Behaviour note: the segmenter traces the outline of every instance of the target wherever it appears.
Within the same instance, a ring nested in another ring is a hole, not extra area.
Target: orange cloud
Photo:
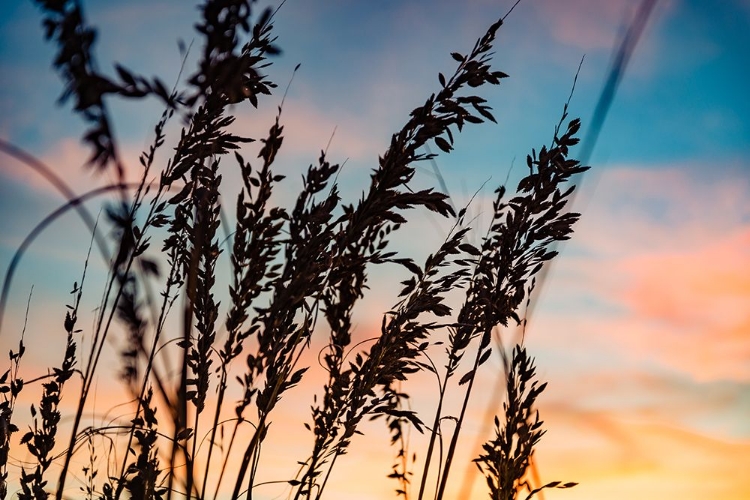
[[[610,498],[617,499],[644,498],[666,498],[695,499],[718,496],[739,500],[745,498],[750,488],[750,480],[742,471],[750,450],[750,441],[736,440],[732,442],[713,438],[678,426],[624,418],[611,412],[602,411],[590,412],[572,411],[564,407],[554,407],[545,413],[551,429],[544,438],[538,454],[538,463],[545,480],[562,479],[580,482],[571,493],[578,499]]]

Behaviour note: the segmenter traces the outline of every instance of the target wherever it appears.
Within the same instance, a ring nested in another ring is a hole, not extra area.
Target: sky
[[[750,186],[750,104],[745,85],[750,76],[750,1],[659,0],[616,94],[572,209],[583,216],[536,293],[524,340],[547,386],[538,407],[547,432],[539,444],[534,463],[541,479],[579,482],[572,490],[546,492],[547,499],[750,499]],[[278,13],[275,28],[282,53],[267,71],[282,92],[299,62],[281,113],[286,136],[276,170],[288,176],[276,201],[289,203],[304,169],[327,145],[330,160],[345,164],[339,178],[345,201],[356,201],[391,136],[438,86],[437,72],[453,72],[452,51],[467,52],[488,26],[512,6],[509,0],[355,2],[288,0]],[[495,48],[494,67],[510,75],[498,86],[478,91],[492,106],[498,123],[468,127],[456,138],[455,151],[435,159],[455,205],[463,206],[477,193],[469,209],[479,229],[486,223],[493,189],[507,180],[509,188],[523,175],[525,155],[550,141],[581,59],[585,57],[570,104],[570,117],[581,117],[585,135],[617,45],[639,2],[635,0],[523,0],[502,25]],[[57,105],[62,84],[50,65],[55,48],[44,42],[39,12],[31,2],[12,0],[0,4],[0,137],[41,158],[80,193],[113,180],[83,167],[89,152],[79,143],[84,127],[69,105]],[[34,286],[25,337],[29,350],[23,366],[36,375],[58,361],[64,340],[61,322],[73,282],[79,279],[90,236],[72,213],[61,218],[32,244],[17,271],[0,337],[0,353],[17,346],[30,289]],[[181,61],[178,40],[200,43],[192,27],[198,15],[194,3],[174,0],[86,2],[86,16],[99,30],[95,51],[101,71],[112,72],[112,60],[171,84],[178,80]],[[40,220],[65,201],[36,173],[0,152],[0,272],[4,274],[18,245]],[[386,479],[393,457],[382,425],[374,422],[338,466],[327,489],[331,498],[388,498],[395,485]],[[323,383],[311,355],[311,377],[279,410],[263,477],[286,480],[305,451],[311,392]],[[467,463],[478,452],[477,439],[489,437],[486,414],[500,411],[495,381],[501,373],[499,358],[493,357],[480,375],[477,396],[471,406],[450,494],[486,498],[483,481]],[[138,153],[147,146],[162,108],[153,100],[135,104],[112,100],[110,107],[129,176],[136,178]],[[372,291],[356,317],[355,340],[376,336],[381,316],[395,303],[400,270],[380,267],[371,274]],[[450,223],[416,212],[408,226],[393,242],[395,248],[420,262],[444,238]],[[281,91],[255,109],[238,107],[236,128],[258,138],[272,124]],[[103,264],[93,255],[82,324],[90,325],[103,281]],[[428,415],[434,402],[434,381],[419,378],[410,386],[414,406]],[[105,376],[98,383],[97,408],[112,408],[118,390]],[[414,180],[415,188],[437,185],[430,164],[423,164]],[[274,498],[284,492],[272,485],[258,489],[259,498]],[[224,184],[230,192],[240,179],[227,166]],[[510,330],[501,334],[508,345],[519,336]],[[412,444],[419,456],[423,438],[414,434]]]

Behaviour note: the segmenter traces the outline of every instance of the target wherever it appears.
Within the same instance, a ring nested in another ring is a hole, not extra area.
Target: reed
[[[495,120],[490,107],[474,90],[500,83],[507,75],[490,67],[492,49],[505,17],[492,24],[467,53],[452,52],[454,71],[438,75],[438,87],[392,136],[359,200],[343,200],[335,178],[342,166],[330,163],[324,151],[304,174],[302,187],[292,207],[275,206],[272,194],[284,177],[274,172],[276,157],[284,142],[283,106],[263,138],[249,138],[229,131],[237,113],[249,112],[277,89],[265,71],[278,51],[272,25],[278,10],[258,9],[252,0],[205,0],[196,28],[203,46],[197,67],[179,91],[116,64],[116,77],[97,71],[93,53],[95,32],[75,0],[38,0],[46,37],[60,49],[53,63],[64,82],[63,96],[90,127],[82,139],[91,149],[90,166],[115,173],[117,184],[70,199],[60,212],[76,208],[87,221],[93,220],[81,201],[104,192],[113,196],[105,217],[116,250],[110,256],[93,226],[92,240],[109,263],[109,274],[83,350],[78,344],[80,307],[88,259],[63,323],[67,341],[61,364],[44,375],[24,376],[21,362],[26,353],[24,339],[36,332],[23,332],[0,382],[0,499],[12,491],[21,499],[86,497],[90,499],[253,498],[266,441],[277,406],[308,374],[301,360],[314,335],[329,334],[321,358],[327,377],[305,424],[312,436],[309,456],[298,458],[298,475],[280,479],[293,499],[323,499],[332,469],[343,454],[358,452],[352,441],[366,419],[384,419],[397,458],[392,471],[396,496],[413,497],[412,477],[419,477],[417,498],[444,498],[477,372],[493,354],[492,329],[522,324],[537,274],[556,254],[551,246],[570,237],[579,214],[566,211],[575,176],[588,168],[568,156],[581,122],[567,119],[567,103],[551,144],[527,156],[527,173],[510,199],[504,186],[497,187],[490,226],[477,238],[465,206],[456,212],[446,194],[432,189],[411,189],[417,165],[436,156],[424,150],[432,144],[447,155],[463,127]],[[534,448],[544,432],[534,405],[542,389],[525,346],[517,345],[508,359],[507,402],[481,455],[474,460],[486,478],[491,498],[514,499],[527,490],[528,498],[545,488],[568,488],[575,483],[532,485],[528,472]],[[154,129],[154,141],[140,157],[142,176],[135,186],[123,183],[123,170],[106,103],[111,99],[140,99],[157,97],[166,109]],[[130,416],[107,425],[82,427],[104,350],[117,324],[125,331],[119,376],[133,401],[122,401]],[[383,316],[378,337],[365,344],[352,344],[352,315],[368,289],[368,273],[375,265],[401,265],[409,274],[391,310]],[[438,248],[419,263],[398,253],[388,240],[409,222],[405,214],[412,209],[427,210],[452,221],[452,230]],[[425,371],[440,381],[431,413],[411,410],[402,383]],[[32,427],[19,438],[17,396],[41,386],[41,401],[31,408]],[[79,401],[68,434],[59,435],[60,399],[72,376],[79,381],[69,398]],[[244,184],[234,204],[222,197],[222,169],[236,163]],[[167,143],[166,125],[177,116],[184,120],[171,157],[161,165],[155,153]],[[461,408],[451,432],[443,429],[447,393],[460,390]],[[427,448],[413,460],[405,436],[412,429],[429,435]],[[221,245],[223,212],[235,214],[229,245]],[[238,150],[252,141],[259,145],[257,159],[248,162]],[[220,290],[217,278],[228,260],[229,290]],[[12,466],[11,456],[28,452],[35,462]],[[74,464],[83,463],[82,481],[71,487]],[[170,315],[179,315],[181,330],[168,328]],[[465,298],[457,309],[447,297],[458,292]],[[171,376],[168,359],[177,360],[177,376]],[[157,297],[150,292],[154,282],[161,286]],[[16,259],[3,287],[8,290]]]

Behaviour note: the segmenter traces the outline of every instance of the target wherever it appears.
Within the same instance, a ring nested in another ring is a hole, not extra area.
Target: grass
[[[359,200],[344,200],[335,180],[341,166],[329,162],[324,152],[304,174],[302,188],[291,207],[274,206],[272,195],[284,178],[273,171],[276,157],[284,141],[282,105],[266,136],[257,140],[258,158],[248,162],[238,150],[254,140],[228,131],[237,113],[250,111],[277,89],[264,71],[278,50],[272,26],[276,11],[258,9],[248,0],[206,0],[196,27],[203,45],[198,64],[183,89],[169,91],[159,79],[148,79],[118,65],[115,78],[99,73],[93,57],[94,28],[87,24],[79,3],[71,0],[37,0],[48,39],[59,48],[54,64],[65,84],[63,96],[90,127],[82,139],[91,150],[90,165],[113,173],[118,183],[78,197],[51,170],[17,147],[13,150],[64,190],[69,202],[35,229],[16,255],[4,284],[3,309],[16,263],[35,235],[65,211],[76,208],[92,230],[92,242],[109,262],[109,274],[94,318],[86,318],[87,348],[80,347],[79,306],[86,282],[87,256],[63,324],[67,342],[60,364],[45,374],[24,375],[25,332],[9,356],[9,368],[0,378],[0,499],[12,491],[19,499],[66,498],[110,499],[251,498],[259,485],[258,474],[269,433],[284,431],[270,426],[281,400],[292,396],[309,369],[301,361],[314,335],[329,335],[320,357],[327,376],[320,393],[302,395],[314,402],[306,426],[311,435],[309,455],[289,459],[300,466],[295,477],[280,478],[290,499],[324,498],[331,472],[343,454],[358,452],[352,440],[368,419],[384,420],[394,449],[394,494],[406,498],[444,498],[477,374],[493,353],[492,330],[522,324],[538,274],[555,255],[554,244],[568,238],[579,215],[565,210],[574,188],[570,178],[588,169],[568,156],[581,122],[567,119],[567,103],[552,143],[527,156],[527,173],[510,198],[504,185],[496,187],[491,224],[477,237],[464,208],[456,211],[445,193],[409,188],[417,165],[436,156],[424,150],[431,145],[448,154],[463,127],[496,120],[485,100],[474,90],[500,83],[507,75],[490,67],[493,44],[504,18],[492,24],[467,53],[452,52],[455,70],[438,76],[439,88],[407,116],[405,125],[393,135]],[[492,499],[530,498],[545,488],[569,488],[575,483],[532,484],[528,474],[534,449],[544,431],[534,404],[546,385],[537,381],[533,361],[522,344],[500,354],[506,362],[507,402],[481,455],[474,460],[486,479]],[[109,99],[139,99],[157,97],[166,109],[154,129],[154,141],[140,157],[141,181],[133,186],[127,183],[106,104]],[[133,400],[123,402],[129,416],[107,425],[84,427],[83,416],[92,410],[92,388],[101,370],[102,353],[118,325],[126,332],[119,378]],[[352,344],[352,315],[364,297],[372,267],[387,264],[402,266],[409,274],[391,308],[383,317],[378,337],[362,344]],[[421,263],[400,255],[388,241],[409,222],[404,213],[417,207],[452,221],[452,231]],[[425,372],[436,378],[439,388],[430,411],[414,411],[401,384]],[[105,217],[117,250],[110,255],[83,200],[105,193],[113,197]],[[234,204],[221,197],[221,168],[238,167],[244,184]],[[42,397],[32,408],[29,431],[18,430],[19,395],[40,385]],[[166,125],[177,116],[184,122],[169,161],[158,163],[156,152],[166,144]],[[62,393],[69,394],[71,377],[78,383],[67,399],[79,401],[66,432],[60,433]],[[235,213],[228,247],[221,246],[222,212]],[[426,450],[411,451],[407,437],[412,430],[428,434]],[[229,290],[219,290],[217,274],[227,260],[231,270]],[[444,403],[452,390],[462,403],[458,415],[448,415]],[[455,307],[447,297],[460,293],[464,299]],[[171,315],[179,317],[179,331],[169,328]],[[168,359],[177,360],[177,376],[171,376]],[[158,284],[158,296],[149,293]]]

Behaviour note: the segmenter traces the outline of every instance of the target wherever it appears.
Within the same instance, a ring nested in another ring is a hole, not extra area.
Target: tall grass
[[[69,202],[32,232],[11,263],[0,305],[4,308],[14,267],[33,237],[64,211],[76,207],[92,229],[92,237],[110,265],[96,317],[85,320],[88,343],[82,350],[79,306],[86,281],[86,264],[63,323],[67,341],[60,365],[41,375],[23,373],[24,338],[42,333],[23,332],[0,382],[0,499],[11,492],[21,499],[82,497],[92,499],[251,498],[259,484],[258,475],[268,434],[284,431],[270,426],[280,400],[290,397],[309,369],[302,361],[314,335],[329,334],[320,358],[327,374],[310,414],[311,448],[307,456],[289,458],[300,467],[295,477],[281,478],[291,499],[324,498],[331,472],[343,454],[358,452],[352,440],[367,419],[383,418],[397,458],[391,472],[396,496],[444,499],[477,373],[492,356],[492,329],[521,323],[539,272],[557,254],[550,246],[569,237],[579,214],[564,211],[573,189],[571,177],[588,169],[568,156],[581,122],[567,119],[567,103],[552,143],[527,156],[527,173],[509,198],[504,185],[496,188],[490,225],[476,238],[465,208],[455,211],[446,194],[431,189],[413,190],[410,186],[418,164],[436,156],[423,150],[431,145],[448,154],[463,127],[495,120],[490,107],[473,90],[500,83],[507,75],[490,67],[493,45],[504,18],[492,24],[467,53],[454,52],[455,70],[438,76],[438,89],[408,115],[404,126],[392,136],[359,200],[344,200],[335,180],[341,166],[330,163],[324,152],[304,174],[302,188],[291,207],[274,206],[272,194],[284,177],[274,172],[275,159],[284,141],[282,106],[258,148],[257,160],[247,161],[238,150],[255,139],[229,132],[237,113],[249,112],[277,88],[264,72],[277,49],[271,8],[257,12],[251,0],[205,0],[196,29],[203,40],[198,65],[182,89],[169,91],[159,79],[148,79],[116,64],[116,77],[101,74],[93,60],[94,29],[87,23],[78,1],[38,0],[47,38],[59,48],[54,63],[64,82],[63,100],[70,99],[89,128],[82,140],[91,148],[90,165],[114,172],[117,184],[75,198],[55,173],[23,152],[17,154],[67,190]],[[546,385],[537,381],[533,361],[523,345],[515,345],[507,363],[507,402],[476,464],[485,476],[492,499],[529,498],[545,488],[568,488],[575,483],[531,484],[528,473],[534,448],[544,432],[534,403]],[[136,185],[127,185],[106,102],[112,98],[137,99],[155,95],[165,106],[151,145],[140,155],[141,177]],[[83,416],[92,410],[92,387],[101,371],[102,352],[119,324],[124,332],[119,378],[131,397],[128,417],[112,424],[84,427]],[[368,288],[368,271],[383,263],[400,265],[410,273],[372,342],[352,345],[353,314]],[[417,207],[453,221],[447,238],[419,263],[394,251],[388,240],[409,222],[404,213]],[[428,372],[440,382],[431,413],[412,410],[401,383]],[[109,255],[82,201],[106,192],[114,195],[104,221],[112,228],[116,251]],[[228,163],[238,167],[244,185],[233,205],[221,196],[222,174]],[[78,401],[69,429],[60,435],[60,401],[71,377],[79,381],[69,399]],[[19,394],[41,387],[41,400],[32,407],[29,431],[19,431]],[[167,143],[166,126],[176,115],[184,120],[171,157],[162,165],[155,153]],[[428,434],[427,447],[413,457],[406,438],[411,429]],[[222,212],[235,213],[229,246],[221,247]],[[459,391],[459,414],[447,415],[444,404],[450,391]],[[218,290],[220,264],[229,259],[229,291]],[[180,331],[169,328],[169,315],[179,316]],[[458,292],[464,299],[454,308],[447,297]],[[33,462],[13,460],[27,452]],[[170,369],[169,360],[177,360],[176,376]],[[159,282],[158,298],[149,292]]]

